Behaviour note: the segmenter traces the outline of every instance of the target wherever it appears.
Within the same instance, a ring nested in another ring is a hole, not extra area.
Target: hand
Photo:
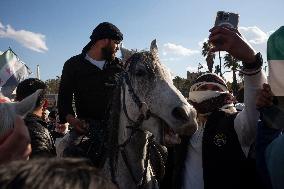
[[[74,116],[70,114],[69,113],[66,117],[67,122],[72,126],[73,126],[76,131],[80,134],[86,134],[87,132],[87,127],[84,121],[79,120],[79,119],[74,117]]]
[[[256,104],[257,108],[268,107],[273,105],[273,96],[274,96],[269,85],[264,83],[263,85],[263,89],[258,93],[256,100]]]
[[[211,52],[221,51],[225,51],[227,52],[239,60],[244,61],[242,62],[250,63],[255,62],[255,52],[251,46],[249,44],[241,35],[238,31],[239,30],[223,27],[218,26],[211,29],[210,30],[211,33],[209,37],[209,43],[216,44],[210,51]]]
[[[30,155],[32,148],[31,150],[30,138],[28,130],[23,120],[23,119],[18,116],[15,119],[14,123],[14,127],[10,135],[1,143],[0,148],[0,155],[1,153],[0,160],[0,164],[14,160],[24,159],[28,159],[29,154]]]

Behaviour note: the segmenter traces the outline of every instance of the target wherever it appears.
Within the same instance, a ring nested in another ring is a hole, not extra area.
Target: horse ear
[[[152,54],[158,54],[158,49],[156,41],[156,39],[155,39],[151,42],[150,51]]]
[[[121,43],[120,48],[121,54],[122,56],[121,57],[123,62],[124,62],[134,54],[135,53],[131,50],[129,50],[123,47]]]
[[[16,114],[21,115],[19,116],[24,116],[28,113],[33,111],[36,105],[37,100],[40,94],[40,93],[44,90],[40,89],[38,90],[32,94],[21,101],[16,103],[15,108]]]

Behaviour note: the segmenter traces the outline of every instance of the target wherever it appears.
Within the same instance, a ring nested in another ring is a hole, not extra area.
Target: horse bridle
[[[142,125],[143,121],[147,120],[151,117],[155,117],[159,118],[158,116],[150,111],[146,103],[141,101],[140,99],[135,92],[131,84],[129,77],[128,72],[124,71],[120,79],[120,84],[122,88],[123,92],[123,97],[122,101],[123,111],[126,117],[130,123],[126,128],[131,129],[131,131],[130,135],[123,143],[118,145],[119,148],[124,162],[131,176],[137,187],[138,188],[142,188],[146,182],[146,178],[148,163],[150,158],[150,154],[149,150],[147,150],[146,157],[144,160],[144,170],[142,171],[142,175],[143,175],[140,181],[135,178],[133,171],[130,166],[126,153],[125,148],[130,142],[136,132],[145,132],[139,127]],[[130,117],[127,111],[125,98],[126,88],[126,84],[128,87],[128,91],[131,96],[132,99],[138,107],[140,111],[142,107],[145,106],[147,107],[146,113],[141,113],[138,117],[136,121],[130,118]],[[154,143],[154,136],[152,135],[146,139],[150,142],[148,142],[148,146]],[[114,173],[112,173],[113,182],[116,183]],[[124,83],[123,81],[125,81],[125,85]]]

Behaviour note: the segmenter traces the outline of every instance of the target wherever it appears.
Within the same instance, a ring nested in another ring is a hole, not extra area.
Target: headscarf
[[[209,114],[214,111],[221,109],[225,109],[231,107],[233,107],[233,97],[229,92],[227,86],[225,82],[222,78],[215,74],[211,73],[206,73],[197,78],[193,84],[190,89],[188,101],[192,104],[199,114]],[[199,91],[200,87],[206,85],[209,84],[217,86],[224,91],[221,92],[219,91],[205,90],[207,91]]]

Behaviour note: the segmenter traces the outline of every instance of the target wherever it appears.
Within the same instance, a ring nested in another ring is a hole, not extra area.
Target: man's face
[[[105,47],[102,48],[102,53],[103,59],[105,59],[107,61],[113,61],[115,59],[115,55],[116,53],[119,49],[119,43],[121,42],[114,40],[108,39]]]

